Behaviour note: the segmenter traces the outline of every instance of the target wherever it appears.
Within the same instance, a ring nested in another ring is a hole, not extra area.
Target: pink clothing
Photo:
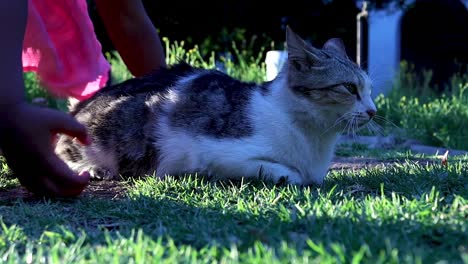
[[[106,84],[110,66],[102,54],[101,46],[96,37],[93,26],[88,14],[86,0],[29,0],[28,19],[23,48],[22,58],[24,71],[32,71],[37,73],[43,85],[54,95],[63,97],[70,96],[82,100],[88,98]]]

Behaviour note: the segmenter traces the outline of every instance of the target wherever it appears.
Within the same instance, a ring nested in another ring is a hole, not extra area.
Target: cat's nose
[[[366,112],[369,116],[371,118],[375,116],[376,114],[376,110],[372,109],[368,109],[367,111],[366,109]]]

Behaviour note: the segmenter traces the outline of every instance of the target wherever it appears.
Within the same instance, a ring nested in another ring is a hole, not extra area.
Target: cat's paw
[[[120,179],[120,178],[117,173],[113,172],[114,171],[106,168],[94,167],[89,169],[90,178],[96,180],[107,180],[105,181],[112,180],[116,180]]]
[[[263,178],[267,178],[271,180],[276,184],[287,184],[302,185],[303,181],[300,174],[294,170],[280,164],[269,164],[266,166],[262,166],[259,170],[259,175]]]
[[[297,173],[292,173],[286,177],[286,181],[290,184],[298,185],[302,185],[303,184],[303,180],[301,176]]]
[[[289,175],[280,176],[276,184],[285,184],[302,185],[303,183],[303,181],[300,175],[299,174],[292,171],[287,174]]]

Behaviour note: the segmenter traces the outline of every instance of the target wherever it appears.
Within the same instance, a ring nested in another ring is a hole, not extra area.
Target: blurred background
[[[218,54],[231,51],[232,41],[247,42],[252,53],[257,54],[262,48],[273,49],[283,49],[285,25],[289,25],[298,33],[314,45],[320,46],[331,37],[341,37],[346,45],[349,58],[356,59],[357,33],[357,15],[363,7],[363,1],[347,0],[289,0],[282,3],[273,3],[273,1],[220,0],[190,1],[186,0],[166,1],[143,0],[146,10],[163,37],[167,38],[171,41],[183,41],[190,45],[198,45],[203,56],[214,50]],[[367,49],[365,56],[366,63],[377,80],[390,78],[402,60],[411,62],[417,70],[433,69],[432,83],[439,84],[446,82],[455,71],[459,71],[468,61],[468,1],[456,0],[375,0],[368,2],[368,30],[365,37]],[[113,50],[112,45],[97,14],[92,0],[89,0],[90,13],[94,23],[96,32],[105,52]],[[378,70],[374,68],[387,68]]]

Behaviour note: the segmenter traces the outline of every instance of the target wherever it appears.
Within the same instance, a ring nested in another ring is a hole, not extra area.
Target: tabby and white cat
[[[93,141],[91,146],[85,147],[69,137],[61,136],[55,152],[75,171],[89,171],[92,177],[103,179],[115,179],[156,173],[158,177],[196,173],[224,178],[266,178],[277,182],[284,179],[290,183],[304,185],[322,183],[329,167],[340,132],[350,127],[355,129],[369,122],[376,113],[376,108],[370,96],[371,83],[366,73],[347,57],[344,46],[339,39],[329,39],[321,49],[313,48],[289,28],[286,33],[288,53],[288,59],[279,75],[272,81],[261,84],[247,83],[236,80],[219,71],[194,68],[186,64],[180,64],[103,89],[90,99],[80,103],[72,110],[72,114],[87,127]]]

